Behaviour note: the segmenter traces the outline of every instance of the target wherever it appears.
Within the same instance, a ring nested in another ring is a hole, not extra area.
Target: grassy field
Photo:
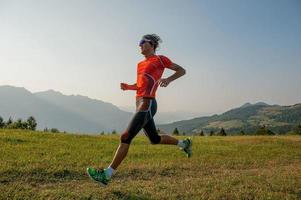
[[[102,187],[88,178],[85,172],[86,166],[106,167],[110,162],[119,141],[118,136],[93,136],[58,134],[10,130],[0,130],[0,199],[150,199],[263,199],[301,199],[301,136],[249,136],[215,137],[193,137],[193,157],[189,159],[174,146],[151,145],[143,135],[134,139],[127,158],[122,164],[115,175],[113,181],[106,187]]]

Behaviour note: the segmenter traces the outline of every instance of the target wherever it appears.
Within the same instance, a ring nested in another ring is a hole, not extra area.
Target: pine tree
[[[301,125],[300,123],[297,127],[297,134],[300,135],[301,135]]]
[[[211,129],[209,136],[213,136],[214,134],[214,133]]]
[[[221,136],[226,136],[227,135],[224,129],[222,127],[218,135]]]
[[[179,133],[179,132],[177,128],[175,128],[172,134],[175,135],[177,135],[178,137]]]
[[[201,132],[200,131],[199,136],[204,136],[204,133],[202,129]]]

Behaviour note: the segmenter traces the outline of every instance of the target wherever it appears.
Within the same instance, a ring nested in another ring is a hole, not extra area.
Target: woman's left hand
[[[162,87],[167,87],[169,85],[170,81],[166,78],[166,79],[163,78],[159,80],[159,85]]]

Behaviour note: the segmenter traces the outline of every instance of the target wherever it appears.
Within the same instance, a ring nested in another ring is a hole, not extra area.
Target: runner
[[[136,112],[128,126],[128,128],[122,133],[120,144],[111,163],[108,168],[100,170],[91,167],[87,168],[87,173],[90,177],[92,179],[104,185],[107,185],[116,169],[127,155],[130,144],[132,140],[138,133],[142,129],[152,144],[164,144],[177,145],[186,153],[187,157],[191,157],[192,151],[192,141],[188,138],[184,140],[179,140],[166,134],[158,134],[153,118],[157,111],[156,92],[158,86],[166,87],[173,81],[185,74],[185,69],[174,63],[168,58],[162,55],[156,55],[156,51],[161,41],[160,37],[155,34],[147,34],[149,35],[144,35],[139,44],[142,53],[146,58],[138,64],[137,71],[137,80],[135,84],[130,85],[125,83],[121,83],[120,86],[122,90],[136,90]],[[167,78],[161,78],[165,68],[175,71],[175,73]]]

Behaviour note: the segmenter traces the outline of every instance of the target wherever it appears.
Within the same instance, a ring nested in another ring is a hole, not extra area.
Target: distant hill
[[[0,86],[0,114],[6,121],[10,116],[15,120],[19,118],[25,119],[30,116],[34,116],[38,123],[38,129],[44,129],[45,127],[52,128],[57,128],[62,131],[75,132],[99,133],[102,131],[110,131],[115,130],[120,131],[124,129],[128,123],[132,115],[130,112],[126,112],[121,110],[112,104],[82,96],[76,95],[64,95],[61,93],[51,90],[43,92],[33,93],[30,92],[24,88],[8,86]]]
[[[280,134],[285,133],[295,127],[301,123],[301,104],[298,104],[289,106],[269,105],[261,102],[254,104],[247,103],[240,107],[228,111],[220,115],[215,115],[207,117],[202,117],[196,118],[189,120],[178,121],[170,124],[159,125],[158,128],[162,130],[171,133],[176,127],[180,132],[184,132],[190,134],[199,132],[203,130],[205,133],[209,133],[211,131],[217,132],[222,128],[224,128],[226,132],[232,134],[236,134],[243,130],[247,134],[253,134],[260,126],[265,126],[274,132]]]
[[[107,132],[115,130],[119,132],[125,129],[132,117],[132,113],[121,110],[112,104],[79,95],[65,95],[57,91],[51,90],[36,93],[32,93],[24,88],[9,86],[0,86],[0,116],[6,120],[11,116],[15,121],[19,118],[26,119],[30,116],[34,116],[38,123],[38,129],[51,128],[57,128],[62,131],[88,133],[99,133],[103,131]],[[227,133],[234,134],[238,133],[242,130],[248,134],[254,133],[259,127],[264,126],[277,133],[285,133],[301,123],[301,104],[298,104],[289,106],[269,105],[263,102],[253,104],[248,103],[219,115],[215,115],[204,117],[200,117],[188,120],[177,121],[173,123],[158,125],[158,128],[170,133],[176,128],[181,132],[189,134],[200,132],[202,130],[206,133],[219,131],[223,127]]]

